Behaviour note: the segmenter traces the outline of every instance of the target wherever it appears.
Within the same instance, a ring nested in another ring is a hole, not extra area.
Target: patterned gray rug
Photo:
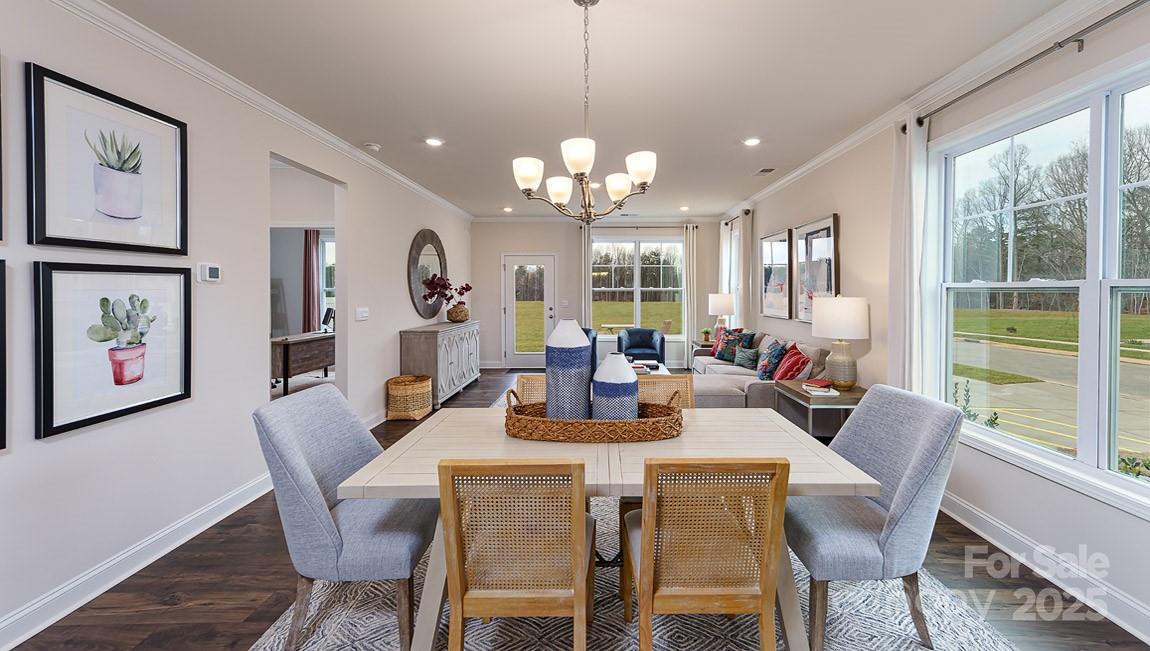
[[[348,649],[378,651],[399,649],[394,593],[389,583],[316,583],[303,636],[303,650]],[[910,651],[924,648],[919,645],[899,581],[831,583],[826,651]],[[919,574],[923,605],[938,651],[1016,651],[1013,645],[935,578],[924,571]],[[751,616],[655,616],[655,648],[664,651],[759,651],[757,620]],[[468,619],[465,637],[468,651],[568,651],[571,647],[571,620],[552,618],[505,618],[484,624],[478,619]],[[598,569],[596,575],[594,617],[589,633],[589,648],[594,651],[637,651],[637,627],[623,622],[622,603],[618,597],[618,569]],[[594,498],[593,511],[598,520],[596,545],[609,558],[618,549],[616,500]],[[289,609],[251,648],[263,651],[279,651],[283,645],[291,615]],[[807,609],[807,573],[800,563],[794,560],[804,615]],[[435,649],[447,648],[447,609],[445,605]],[[426,557],[416,577],[416,599],[420,593]],[[776,648],[785,649],[780,639]]]

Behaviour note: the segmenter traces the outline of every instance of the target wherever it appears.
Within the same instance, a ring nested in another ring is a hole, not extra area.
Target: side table
[[[866,391],[863,387],[856,386],[847,391],[839,391],[839,395],[833,396],[813,395],[802,389],[803,380],[779,380],[775,382],[777,393],[807,410],[807,430],[808,434],[814,435],[813,418],[816,410],[825,410],[830,409],[839,410],[840,416],[840,426],[845,422],[846,412],[855,409]]]

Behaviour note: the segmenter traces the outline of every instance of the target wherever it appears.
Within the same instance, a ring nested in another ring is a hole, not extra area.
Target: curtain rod
[[[1005,71],[916,118],[917,126],[923,126],[926,120],[938,113],[998,82],[1018,72],[1044,58],[1061,50],[1069,44],[1077,44],[1077,52],[1082,52],[1085,46],[1085,37],[1097,30],[1150,2],[1150,0],[1135,0],[1129,4],[1097,21],[1066,38],[1056,42],[1049,47]],[[902,132],[906,133],[907,125],[903,123]]]

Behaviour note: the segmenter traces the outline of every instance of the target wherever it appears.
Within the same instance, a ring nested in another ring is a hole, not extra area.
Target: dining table
[[[447,408],[437,412],[340,484],[336,496],[343,499],[439,498],[438,464],[441,459],[525,459],[556,458],[584,460],[587,496],[595,497],[642,497],[645,458],[783,457],[791,461],[788,496],[878,496],[879,483],[772,409],[683,409],[683,429],[679,437],[651,442],[605,443],[573,443],[523,440],[507,436],[504,424],[505,410],[489,408]],[[441,523],[434,534],[418,610],[412,650],[431,651],[444,602],[446,579],[446,561]],[[776,590],[786,648],[795,651],[810,651],[790,554],[784,539]]]

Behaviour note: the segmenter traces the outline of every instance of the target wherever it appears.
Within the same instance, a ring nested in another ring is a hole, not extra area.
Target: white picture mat
[[[58,272],[52,272],[52,318],[53,394],[53,427],[183,393],[184,305],[182,275],[139,274],[106,272]],[[149,300],[149,314],[158,316],[146,337],[145,368],[143,378],[133,385],[114,385],[108,351],[116,341],[101,343],[88,339],[86,332],[89,326],[100,322],[100,298],[128,300],[128,296],[134,293]]]
[[[44,140],[46,204],[45,235],[55,237],[125,243],[178,249],[180,244],[179,131],[176,127],[46,78],[44,82]],[[127,134],[128,140],[139,142],[142,156],[140,174],[143,180],[143,213],[139,219],[119,219],[99,213],[95,208],[94,168],[98,160],[84,139],[85,130],[95,145],[101,130]]]

